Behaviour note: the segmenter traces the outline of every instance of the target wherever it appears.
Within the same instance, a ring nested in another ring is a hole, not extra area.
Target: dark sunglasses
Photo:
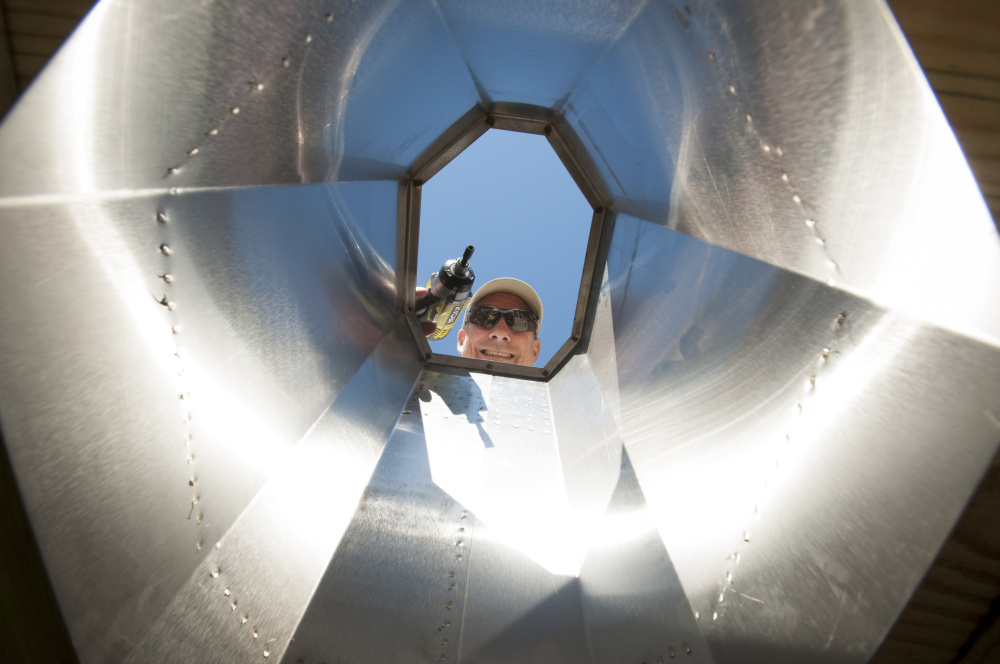
[[[495,326],[503,316],[508,328],[514,332],[535,332],[538,327],[538,319],[532,312],[521,309],[503,309],[490,305],[479,305],[470,307],[467,320],[471,324],[489,329]]]

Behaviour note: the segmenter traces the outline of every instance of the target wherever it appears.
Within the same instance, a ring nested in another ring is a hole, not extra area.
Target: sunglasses
[[[479,305],[470,307],[467,320],[471,324],[489,329],[495,326],[502,317],[505,321],[508,328],[514,332],[535,332],[538,327],[538,319],[532,312],[521,309],[503,309],[490,305]]]

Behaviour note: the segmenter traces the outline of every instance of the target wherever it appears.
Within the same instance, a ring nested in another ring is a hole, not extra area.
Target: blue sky
[[[459,257],[469,243],[477,247],[471,263],[476,275],[476,288],[497,277],[513,277],[528,282],[540,295],[544,309],[541,352],[536,366],[542,367],[570,335],[593,211],[543,136],[491,129],[425,184],[422,190],[417,282],[422,287],[445,260]],[[457,325],[444,340],[430,343],[435,353],[456,355]]]

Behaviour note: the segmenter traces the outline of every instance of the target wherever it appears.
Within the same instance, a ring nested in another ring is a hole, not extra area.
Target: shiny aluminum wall
[[[884,6],[874,2],[459,2],[211,3],[101,2],[0,128],[0,416],[5,444],[59,604],[81,661],[540,661],[864,662],[873,654],[956,519],[1000,438],[1000,243],[949,129]],[[459,117],[498,102],[550,107],[573,132],[610,195],[614,221],[605,244],[588,346],[547,383],[424,369],[396,305],[397,196],[408,169]]]

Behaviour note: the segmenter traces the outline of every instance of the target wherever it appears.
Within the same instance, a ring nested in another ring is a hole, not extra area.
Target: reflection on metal
[[[414,310],[414,294],[419,234],[421,189],[427,181],[491,128],[539,135],[545,137],[594,211],[592,218],[576,308],[569,338],[543,367],[529,367],[489,362],[433,353],[416,320],[409,321],[414,338],[430,369],[448,367],[485,371],[495,374],[545,380],[558,370],[585,338],[585,319],[592,300],[599,245],[603,239],[607,216],[607,195],[600,181],[593,173],[594,167],[582,158],[575,147],[581,144],[571,128],[561,125],[550,110],[521,104],[492,104],[488,111],[473,110],[467,113],[418,159],[412,175],[400,189],[400,236],[406,238],[406,243],[401,245],[399,259],[402,287],[399,293],[400,306],[410,313]]]
[[[293,662],[865,662],[892,626],[997,448],[1000,414],[1000,242],[949,130],[882,3],[854,2],[529,2],[192,3],[182,10],[142,0],[100,4],[0,128],[0,414],[4,443],[63,619],[81,662],[263,660]],[[545,108],[592,175],[606,216],[580,343],[545,380],[426,364],[401,305],[411,289],[416,196],[410,166],[444,150],[488,108],[497,122],[524,123],[524,107]]]

